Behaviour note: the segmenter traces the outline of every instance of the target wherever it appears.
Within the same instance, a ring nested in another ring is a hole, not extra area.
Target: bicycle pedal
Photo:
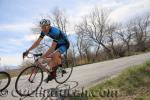
[[[31,81],[29,82],[33,83],[35,82]]]
[[[62,74],[66,74],[67,73],[66,70],[62,70]]]

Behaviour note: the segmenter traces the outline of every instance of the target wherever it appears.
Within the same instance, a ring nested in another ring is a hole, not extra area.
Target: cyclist
[[[52,52],[53,53],[52,58],[51,61],[49,61],[48,65],[52,70],[50,74],[45,80],[45,82],[49,83],[47,82],[50,81],[56,77],[56,70],[58,65],[61,65],[61,53],[62,55],[65,51],[66,52],[69,47],[69,43],[68,38],[66,34],[67,33],[65,33],[58,28],[54,27],[52,27],[49,19],[42,19],[40,22],[40,26],[42,30],[40,35],[39,37],[33,44],[30,48],[23,53],[23,58],[28,55],[29,51],[30,51],[35,48],[39,45],[44,36],[47,36],[53,39],[52,45],[51,46],[46,53],[42,55],[43,60],[44,59],[50,55]],[[56,50],[57,50],[54,54],[53,52]]]

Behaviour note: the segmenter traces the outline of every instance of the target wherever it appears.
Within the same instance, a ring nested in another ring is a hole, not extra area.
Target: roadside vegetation
[[[113,94],[113,96],[112,98],[110,94],[110,97],[105,96],[104,98],[102,97],[98,98],[98,97],[88,99],[91,100],[100,100],[98,99],[105,100],[136,100],[150,100],[150,60],[143,64],[131,67],[124,71],[118,76],[105,82],[95,86],[96,87],[91,88],[90,91],[98,90],[102,90],[107,89],[117,90],[119,92],[117,92],[118,94]],[[116,97],[114,96],[116,95]]]
[[[75,97],[71,97],[67,100],[150,100],[150,60],[140,65],[132,66],[132,67],[125,70],[119,75],[113,78],[107,80],[93,87],[92,87],[88,90],[88,94],[86,93],[82,94],[82,97],[80,93],[79,95]]]

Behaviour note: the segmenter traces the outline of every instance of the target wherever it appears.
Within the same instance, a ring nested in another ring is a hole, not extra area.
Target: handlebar
[[[44,54],[41,53],[37,54],[39,53],[35,54],[31,52],[29,52],[27,56],[27,58],[34,58],[35,59],[42,56]]]
[[[39,53],[35,54],[31,52],[29,52],[27,56],[29,58],[34,58],[35,59],[42,56],[43,54],[44,53]],[[47,58],[51,58],[54,53],[58,51],[56,50],[48,56],[47,57]]]
[[[40,57],[44,54],[40,53],[38,54],[34,54],[32,55],[36,57]]]

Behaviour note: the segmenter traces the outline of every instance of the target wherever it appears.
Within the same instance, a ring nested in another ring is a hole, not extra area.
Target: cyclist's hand
[[[29,51],[25,51],[24,53],[23,51],[23,59],[28,55]]]

